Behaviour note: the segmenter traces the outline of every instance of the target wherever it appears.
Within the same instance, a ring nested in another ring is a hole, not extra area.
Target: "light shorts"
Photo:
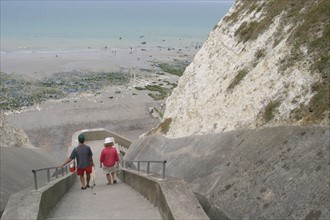
[[[103,166],[103,174],[108,174],[112,173],[116,171],[116,166],[108,167]]]

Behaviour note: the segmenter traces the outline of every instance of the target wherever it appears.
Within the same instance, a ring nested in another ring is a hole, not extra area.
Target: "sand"
[[[155,62],[160,61],[164,62],[173,61],[174,59],[181,60],[185,60],[190,59],[196,54],[197,50],[193,47],[170,48],[160,47],[140,47],[128,48],[114,48],[95,50],[97,49],[89,49],[77,51],[42,51],[36,52],[32,51],[26,52],[15,52],[1,53],[1,71],[10,74],[14,73],[35,78],[39,78],[59,72],[69,72],[74,70],[81,71],[90,71],[94,72],[99,71],[107,71],[130,70],[149,69],[154,67],[150,66]]]
[[[177,76],[169,74],[160,75],[155,73],[160,70],[153,66],[154,62],[171,62],[175,60],[192,60],[194,55],[198,50],[194,48],[171,49],[155,47],[157,48],[137,48],[75,51],[67,52],[11,53],[1,54],[1,71],[8,73],[15,73],[38,79],[56,73],[76,70],[81,71],[87,70],[95,72],[102,71],[113,71],[117,70],[130,71],[133,76],[129,84],[121,86],[110,86],[97,91],[87,93],[73,94],[63,99],[57,100],[48,100],[35,106],[16,111],[5,111],[6,119],[15,126],[23,129],[29,137],[32,144],[46,150],[59,161],[64,160],[71,142],[72,133],[82,129],[99,128],[105,128],[132,140],[136,140],[144,133],[159,125],[160,119],[152,116],[148,109],[154,107],[164,111],[165,100],[155,101],[148,95],[146,90],[140,91],[133,88],[137,86],[141,86],[163,80],[174,82],[178,80]]]

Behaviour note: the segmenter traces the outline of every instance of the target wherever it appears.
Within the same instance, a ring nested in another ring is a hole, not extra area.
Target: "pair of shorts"
[[[84,175],[84,171],[85,172],[88,174],[92,173],[92,165],[89,166],[84,168],[77,168],[77,173],[79,176]]]
[[[116,171],[116,166],[108,167],[103,166],[103,174],[108,174],[112,173]]]

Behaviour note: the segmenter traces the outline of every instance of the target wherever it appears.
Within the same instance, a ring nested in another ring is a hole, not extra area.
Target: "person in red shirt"
[[[118,154],[116,149],[114,146],[114,138],[110,137],[107,137],[104,142],[104,148],[101,153],[100,158],[100,166],[102,169],[102,163],[103,165],[103,173],[106,174],[106,177],[108,181],[107,185],[109,185],[117,182],[116,177],[116,168],[119,164],[118,165],[119,159]]]

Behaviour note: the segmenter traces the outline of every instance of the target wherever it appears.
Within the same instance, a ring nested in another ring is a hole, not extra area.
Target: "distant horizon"
[[[106,2],[104,1],[112,2],[110,1],[116,2],[114,1],[120,2],[125,1],[129,1],[152,2],[152,1],[159,2],[179,2],[177,1],[184,2],[234,2],[237,0],[60,0],[63,1],[78,1],[82,2],[85,1],[89,1],[94,2],[101,1]],[[58,0],[1,0],[0,2],[10,2],[19,1],[23,1],[27,2],[30,1],[39,2],[37,1],[44,2],[51,2],[60,1]]]
[[[228,11],[235,1],[229,0],[212,1],[186,0],[167,1],[161,0],[105,0],[95,1],[83,0],[47,1],[33,0],[1,0],[1,52],[28,51],[39,51],[78,50],[90,48],[119,47],[138,47],[142,42],[146,42],[146,46],[189,46],[204,42],[212,29]]]

